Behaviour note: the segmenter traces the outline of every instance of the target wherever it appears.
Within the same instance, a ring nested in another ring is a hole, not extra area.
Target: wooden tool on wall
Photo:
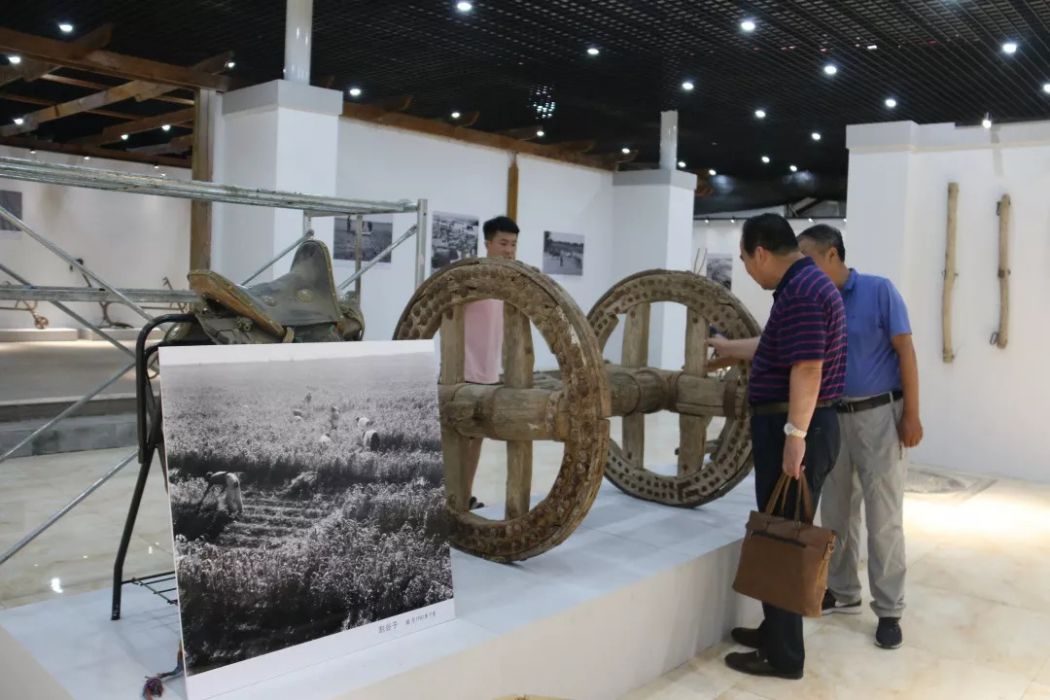
[[[951,330],[951,316],[953,289],[956,277],[956,258],[955,254],[957,222],[958,196],[959,192],[958,183],[950,182],[948,186],[947,236],[942,303],[942,333],[943,343],[942,356],[945,363],[951,363],[954,359]]]
[[[999,218],[999,229],[998,233],[999,251],[998,273],[1000,292],[1000,313],[998,330],[992,335],[991,342],[1001,349],[1006,349],[1008,342],[1009,310],[1009,280],[1010,272],[1008,260],[1009,246],[1009,228],[1011,212],[1011,197],[1005,193],[997,204],[997,214]]]

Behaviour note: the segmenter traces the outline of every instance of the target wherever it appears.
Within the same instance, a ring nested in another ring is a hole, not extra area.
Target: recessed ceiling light
[[[709,218],[705,218],[704,222],[706,223],[704,224],[708,224],[710,223],[710,219]]]
[[[121,140],[126,141],[129,139],[129,134],[124,133],[126,134],[121,134]]]
[[[536,137],[541,138],[545,136],[545,131],[541,129],[536,131]]]
[[[792,164],[789,167],[789,168],[792,173],[797,172],[798,169],[796,165]]]
[[[1044,92],[1050,94],[1050,82],[1046,83],[1044,83],[1042,88]]]
[[[451,118],[454,119],[459,119],[461,115],[462,114],[458,111],[453,111],[451,114]]]
[[[679,160],[677,165],[678,165],[679,168],[684,168],[686,167],[686,163],[687,162]]]
[[[228,69],[232,69],[236,67],[236,63],[234,60],[230,60],[226,62],[225,67]]]
[[[161,173],[161,177],[165,177],[166,179],[166,173]]]
[[[59,29],[64,33],[69,33],[73,32],[74,28],[73,24],[67,22],[63,22],[58,24]]]
[[[24,118],[22,117],[15,117],[13,120],[14,124],[20,126],[25,123],[24,122]]]
[[[88,155],[86,155],[82,158],[86,161],[88,161],[90,160],[90,156]]]
[[[592,46],[588,48],[587,49],[587,54],[590,56],[597,56],[600,54],[600,50],[596,47]]]
[[[10,65],[18,65],[22,63],[22,59],[20,55],[12,54],[7,56]]]
[[[32,149],[28,152],[31,154],[35,154],[38,152],[34,149]]]
[[[891,97],[886,99],[884,103],[886,107],[892,109],[898,105],[897,100]]]
[[[825,74],[829,76],[833,76],[838,73],[838,67],[834,64],[829,63],[824,66],[823,70]]]
[[[1009,55],[1016,53],[1018,46],[1017,42],[1011,41],[1007,41],[1002,46],[1002,51]]]
[[[456,8],[459,12],[463,13],[467,13],[473,10],[473,4],[470,2],[465,0],[461,0],[456,3]]]
[[[621,153],[625,155],[629,154],[630,152],[630,148],[626,147],[622,147],[621,149]]]
[[[165,124],[161,127],[163,131],[167,132],[171,130],[171,125],[169,124]]]
[[[877,50],[878,48],[877,44],[870,44],[867,46],[867,50],[871,51],[872,50]]]
[[[812,132],[811,135],[812,140],[816,141],[820,141],[822,137],[820,132]]]
[[[847,218],[843,218],[843,223],[847,223]]]
[[[765,110],[761,109],[757,109],[754,113],[755,117],[759,119],[763,119],[766,118],[767,114]]]
[[[770,159],[769,156],[764,155],[761,157],[761,161],[765,164],[766,164],[770,163]]]
[[[681,85],[682,89],[688,92],[693,90],[695,86],[692,81],[686,80]]]
[[[993,123],[990,116],[986,115],[984,119],[983,119],[981,123],[982,127],[986,129],[990,129]]]
[[[757,25],[753,19],[746,19],[740,22],[740,28],[745,32],[753,32],[756,28]]]
[[[809,217],[808,220],[809,223],[812,223],[814,221],[812,217]]]
[[[348,93],[351,97],[359,97],[362,93],[362,88],[356,86],[349,88]]]
[[[717,172],[714,168],[708,170],[708,172],[709,176],[713,177],[717,175]]]
[[[730,219],[731,223],[735,224],[736,220],[735,217],[733,217]]]
[[[157,164],[156,164],[152,167],[156,170],[159,170],[160,168],[161,167]]]

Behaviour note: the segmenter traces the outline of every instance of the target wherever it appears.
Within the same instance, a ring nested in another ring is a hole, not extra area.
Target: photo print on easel
[[[393,214],[381,214],[379,215],[368,215],[363,218],[362,229],[362,263],[370,262],[391,244],[393,228]],[[337,265],[340,261],[351,262],[356,261],[356,217],[336,217],[334,224],[333,253],[333,262]],[[377,266],[389,265],[392,260],[392,253],[387,253],[377,264]]]
[[[454,617],[450,553],[445,529],[443,471],[433,346],[430,341],[372,342],[183,347],[160,350],[166,448],[181,623],[190,700],[207,698],[443,622]]]
[[[545,231],[543,246],[543,272],[550,275],[564,275],[583,276],[584,236],[576,234]]]
[[[431,268],[432,272],[440,268],[463,259],[476,257],[478,248],[479,219],[473,216],[436,212],[432,216],[431,253]]]
[[[14,191],[0,190],[0,205],[6,209],[17,218],[23,219],[22,191]],[[19,239],[22,234],[21,230],[6,220],[0,217],[0,239]]]
[[[731,254],[723,253],[710,253],[707,258],[706,267],[706,275],[709,279],[722,285],[728,290],[732,290],[733,257]]]

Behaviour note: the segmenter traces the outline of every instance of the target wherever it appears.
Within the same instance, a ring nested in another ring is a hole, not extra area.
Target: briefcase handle
[[[800,485],[796,490],[796,500],[794,518],[796,523],[804,522],[812,523],[814,516],[814,512],[811,495],[807,480],[803,476],[798,479]],[[779,512],[786,516],[785,509],[787,505],[787,499],[790,481],[794,478],[782,472],[767,503],[764,512],[768,515],[772,515],[777,508],[777,503],[779,499]]]

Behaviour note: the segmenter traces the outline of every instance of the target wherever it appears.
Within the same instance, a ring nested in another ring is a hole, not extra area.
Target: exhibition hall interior
[[[269,0],[3,0],[0,4],[0,698],[15,700],[533,700],[1050,699],[1050,314],[1050,0]]]

